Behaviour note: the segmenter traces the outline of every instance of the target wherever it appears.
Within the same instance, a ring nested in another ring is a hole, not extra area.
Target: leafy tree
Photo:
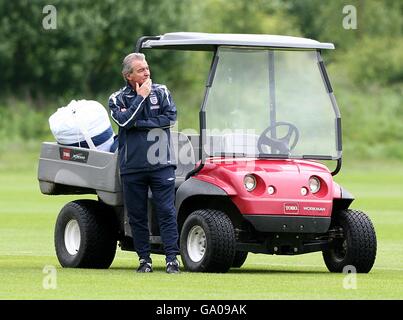
[[[292,16],[296,17],[298,26],[304,36],[316,39],[325,42],[333,42],[339,50],[347,50],[366,36],[378,36],[394,38],[398,38],[402,36],[403,22],[402,16],[403,10],[403,3],[399,0],[389,0],[384,2],[369,0],[352,0],[347,2],[343,0],[328,1],[316,0],[308,0],[304,1],[294,0],[288,0],[287,12]],[[343,8],[347,5],[352,6],[356,9],[357,29],[344,29],[343,24],[343,20],[350,12],[343,13]]]
[[[139,0],[131,2],[120,0],[93,1],[89,0],[72,0],[68,1],[56,0],[52,2],[57,10],[57,29],[43,29],[42,22],[46,15],[42,11],[47,2],[42,0],[34,1],[21,0],[17,1],[0,1],[0,67],[2,71],[0,75],[0,93],[39,100],[60,95],[77,96],[81,94],[100,93],[123,84],[119,75],[121,62],[124,56],[133,50],[136,39],[143,35],[164,33],[176,29],[181,29],[186,20],[185,9],[180,0],[165,0],[161,1]],[[173,62],[168,59],[160,59],[155,67],[156,71],[165,69],[166,65]]]

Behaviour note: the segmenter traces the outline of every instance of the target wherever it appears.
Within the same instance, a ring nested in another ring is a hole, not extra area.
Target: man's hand
[[[137,94],[143,96],[141,97],[145,98],[150,94],[151,90],[151,87],[152,81],[150,78],[146,80],[141,86],[136,82],[136,90]]]

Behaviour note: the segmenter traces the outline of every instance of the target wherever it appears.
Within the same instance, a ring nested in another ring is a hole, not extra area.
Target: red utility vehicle
[[[369,272],[375,262],[377,242],[374,228],[368,216],[361,211],[349,209],[354,197],[332,179],[341,169],[342,150],[340,114],[321,55],[321,50],[334,49],[333,44],[302,38],[265,35],[184,33],[139,38],[135,51],[154,49],[211,51],[213,55],[203,102],[200,109],[200,132],[196,134],[172,133],[178,164],[176,172],[176,203],[182,261],[187,270],[198,272],[226,272],[232,267],[241,267],[250,253],[293,255],[322,251],[325,264],[331,272],[342,272],[345,267],[354,267],[357,272]],[[81,153],[80,162],[61,158],[63,147],[53,143],[43,143],[39,171],[39,178],[42,192],[48,194],[97,193],[98,200],[80,200],[69,203],[61,211],[56,225],[55,240],[57,255],[61,264],[67,267],[90,267],[107,268],[112,263],[118,241],[122,250],[133,250],[131,235],[126,212],[123,204],[117,162],[117,154],[79,148],[69,148],[72,154]],[[151,243],[154,253],[162,253],[162,243],[152,207],[152,194],[150,194],[149,218]],[[332,162],[336,164],[332,173],[326,165]]]

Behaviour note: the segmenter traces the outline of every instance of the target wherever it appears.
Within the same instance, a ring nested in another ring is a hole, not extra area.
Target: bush
[[[367,37],[358,42],[356,46],[352,48],[344,54],[338,57],[338,61],[342,61],[345,65],[342,67],[348,70],[348,74],[356,84],[362,87],[378,85],[389,85],[403,82],[403,39],[399,38],[395,39],[379,37]]]
[[[7,107],[0,107],[0,132],[1,140],[11,143],[20,140],[33,140],[42,139],[49,136],[49,132],[48,118],[51,114],[47,112],[41,112],[20,101],[13,101],[8,104]]]

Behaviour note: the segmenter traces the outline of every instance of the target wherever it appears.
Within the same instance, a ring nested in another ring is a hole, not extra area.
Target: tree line
[[[324,59],[342,112],[344,131],[353,151],[360,154],[381,153],[403,159],[403,152],[397,143],[403,139],[403,84],[403,2],[399,0],[336,0],[332,1],[314,0],[130,0],[52,0],[51,4],[44,0],[0,0],[0,133],[4,140],[16,136],[26,138],[42,136],[49,132],[46,119],[57,107],[65,105],[72,99],[95,99],[106,105],[108,96],[124,84],[121,74],[121,63],[124,56],[133,51],[137,39],[142,36],[182,31],[223,33],[275,34],[307,37],[323,42],[333,42],[337,50],[323,51]],[[180,110],[179,116],[185,127],[196,127],[198,122],[197,111],[202,99],[202,91],[210,62],[208,54],[152,50],[145,52],[150,63],[153,81],[168,84]],[[357,122],[366,124],[357,130]],[[19,117],[29,112],[30,117]]]
[[[193,0],[137,0],[133,1],[121,0],[56,0],[51,2],[56,10],[56,29],[45,29],[43,22],[49,15],[44,9],[48,2],[40,0],[23,0],[11,1],[1,0],[0,5],[0,95],[37,98],[69,94],[101,93],[122,85],[119,76],[122,58],[133,50],[136,39],[144,35],[155,35],[176,31],[188,31],[281,34],[310,37],[322,41],[335,43],[337,50],[329,59],[334,60],[347,55],[352,78],[359,80],[385,83],[402,82],[402,1],[389,0],[385,1],[364,0],[347,1],[357,9],[357,30],[344,30],[342,24],[345,1],[296,0],[278,1],[248,0],[206,0],[202,2]],[[175,72],[166,67],[174,64],[189,66],[189,61],[175,60],[175,55],[167,56],[159,52],[152,67],[166,79],[175,79]]]

